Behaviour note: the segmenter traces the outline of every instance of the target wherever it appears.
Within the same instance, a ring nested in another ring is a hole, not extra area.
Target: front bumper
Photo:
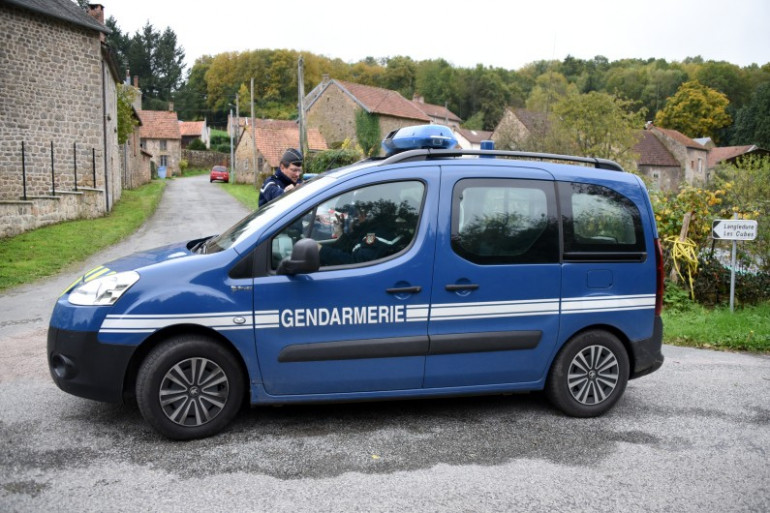
[[[661,367],[664,361],[664,357],[662,353],[663,323],[660,316],[655,316],[653,334],[650,338],[630,343],[631,347],[632,357],[634,365],[629,379],[637,378],[652,373]]]
[[[47,341],[47,357],[51,376],[58,387],[64,391],[77,396],[104,402],[122,402],[124,379],[128,365],[136,347],[99,343],[96,332],[70,331],[49,326]]]

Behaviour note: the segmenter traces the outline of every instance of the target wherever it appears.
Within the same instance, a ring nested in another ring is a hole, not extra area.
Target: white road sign
[[[712,237],[715,239],[738,240],[754,240],[757,235],[757,220],[722,219],[713,221],[712,228]]]

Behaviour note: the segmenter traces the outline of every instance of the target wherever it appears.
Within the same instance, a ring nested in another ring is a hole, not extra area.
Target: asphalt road
[[[50,380],[45,360],[46,324],[57,295],[83,271],[128,252],[222,231],[246,212],[205,177],[171,180],[157,214],[136,235],[58,277],[15,289],[0,297],[0,512],[74,511],[125,512],[143,511],[374,512],[550,512],[554,511],[693,512],[770,511],[770,357],[664,346],[666,362],[658,372],[630,383],[623,398],[607,416],[584,420],[564,417],[551,408],[540,394],[438,400],[251,409],[242,413],[228,430],[213,438],[183,443],[164,440],[147,426],[135,408],[93,402],[63,393]]]

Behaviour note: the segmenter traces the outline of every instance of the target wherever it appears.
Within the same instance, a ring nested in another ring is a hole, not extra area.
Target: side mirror
[[[309,239],[300,239],[293,247],[290,257],[284,258],[280,263],[276,272],[279,275],[290,275],[311,273],[317,271],[320,267],[320,257],[318,245],[316,241],[308,238]]]

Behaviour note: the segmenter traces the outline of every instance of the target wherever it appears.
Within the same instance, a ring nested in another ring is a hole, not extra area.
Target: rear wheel
[[[231,421],[240,409],[244,391],[244,377],[236,358],[221,344],[199,336],[184,336],[169,340],[152,350],[140,367],[137,378],[136,393],[138,406],[145,420],[154,428],[166,437],[181,440],[203,438],[217,433]]]
[[[578,417],[592,417],[601,415],[610,410],[623,394],[628,380],[629,370],[629,360],[625,348],[618,338],[608,332],[595,330],[582,333],[567,342],[557,355],[550,369],[545,391],[548,398],[555,406],[568,415]]]

